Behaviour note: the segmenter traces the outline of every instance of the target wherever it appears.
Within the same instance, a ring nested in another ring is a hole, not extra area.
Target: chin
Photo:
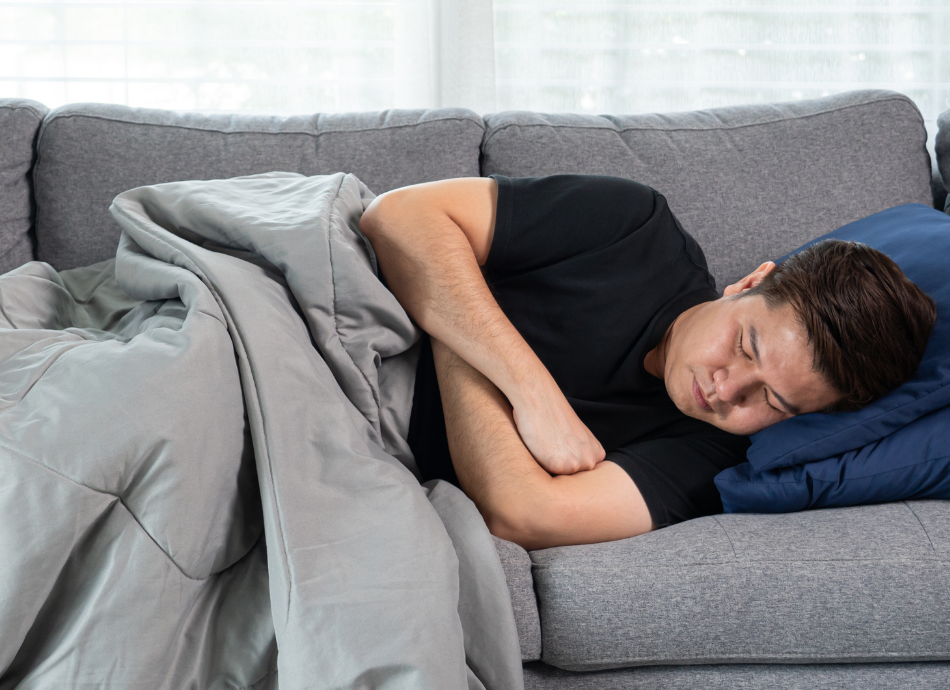
[[[666,388],[668,395],[676,407],[685,415],[704,421],[709,421],[705,418],[709,416],[704,410],[697,409],[696,405],[692,398],[692,374],[688,378],[688,384],[671,386],[667,383]]]
[[[747,428],[736,428],[732,425],[726,424],[717,424],[711,421],[710,423],[728,433],[741,436],[750,436],[761,431],[771,425],[772,423],[761,424],[752,426]]]

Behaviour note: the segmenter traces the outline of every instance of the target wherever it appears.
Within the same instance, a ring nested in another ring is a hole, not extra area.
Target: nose
[[[713,374],[716,396],[722,401],[730,405],[740,405],[744,400],[754,383],[753,371],[744,367],[720,368]]]

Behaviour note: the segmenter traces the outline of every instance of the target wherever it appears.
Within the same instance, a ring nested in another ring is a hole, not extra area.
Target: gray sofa
[[[120,232],[107,210],[115,194],[140,185],[183,179],[212,179],[284,169],[309,175],[342,171],[356,173],[376,194],[406,184],[451,177],[499,174],[529,176],[568,172],[619,175],[650,184],[664,193],[681,222],[701,243],[720,289],[758,265],[840,225],[895,205],[914,202],[943,206],[946,195],[925,148],[926,134],[920,113],[909,99],[893,92],[863,91],[809,101],[673,114],[608,117],[511,112],[482,116],[460,109],[282,117],[180,113],[91,104],[65,106],[50,112],[36,101],[0,100],[0,273],[36,258],[63,270],[112,257]],[[694,520],[628,540],[531,552],[499,539],[495,543],[507,576],[521,643],[526,688],[933,688],[950,685],[950,501],[907,502],[779,515],[720,515]],[[940,134],[937,151],[950,150],[950,133]]]

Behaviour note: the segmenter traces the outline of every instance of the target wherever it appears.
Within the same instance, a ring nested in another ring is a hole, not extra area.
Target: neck
[[[655,377],[665,381],[665,370],[667,358],[674,330],[686,316],[699,308],[702,304],[691,307],[678,315],[670,325],[658,345],[646,354],[644,361],[643,367],[647,372]]]
[[[645,370],[654,377],[665,380],[665,367],[671,334],[675,321],[669,326],[660,343],[646,354],[643,364]]]

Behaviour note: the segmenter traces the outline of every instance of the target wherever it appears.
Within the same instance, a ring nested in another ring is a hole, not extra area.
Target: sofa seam
[[[13,111],[18,110],[27,110],[36,116],[39,123],[41,123],[45,120],[46,114],[41,112],[32,106],[24,105],[15,106],[11,105],[2,105],[0,109]]]
[[[737,563],[739,560],[738,555],[731,537],[716,515],[712,515],[713,519],[720,528],[725,536],[733,552],[733,555]]]
[[[560,669],[576,673],[589,673],[602,671],[662,666],[695,666],[719,663],[738,664],[774,664],[775,660],[784,661],[800,659],[804,663],[833,663],[837,664],[858,663],[889,663],[869,660],[886,658],[907,662],[943,661],[950,660],[950,654],[940,653],[917,655],[896,652],[888,653],[884,653],[855,656],[835,655],[808,656],[800,654],[752,655],[744,654],[686,657],[672,657],[653,659],[641,657],[620,662],[604,658],[591,661],[585,660],[585,664],[607,663],[612,664],[621,663],[626,665],[582,669]],[[541,661],[556,668],[562,668],[542,659]],[[770,661],[762,661],[763,657]]]
[[[137,122],[118,118],[82,113],[71,113],[69,114],[55,114],[51,117],[45,117],[42,121],[44,130],[55,121],[76,118],[84,118],[131,125],[177,129],[184,129],[192,131],[217,133],[226,135],[241,134],[287,135],[294,134],[316,138],[328,134],[339,134],[369,132],[393,129],[400,129],[444,122],[469,122],[478,126],[484,131],[486,128],[483,120],[481,124],[471,117],[450,117],[421,122],[354,129],[338,130],[332,130],[320,132],[305,132],[289,131],[273,132],[253,130],[239,131],[227,131],[215,128],[204,128],[187,125],[160,123]]]
[[[907,500],[903,500],[902,502],[907,508],[915,518],[923,531],[929,542],[935,556],[937,555],[937,550],[935,545],[928,531],[921,520],[919,516],[916,512],[910,505]]]
[[[207,129],[184,125],[133,122],[116,118],[81,113],[63,114],[55,114],[51,117],[42,117],[35,139],[33,163],[31,169],[31,178],[34,184],[30,194],[35,198],[36,178],[40,175],[43,158],[41,149],[47,130],[55,121],[75,118],[83,118],[139,126],[189,130],[196,132],[205,132],[229,136],[235,134],[257,134],[273,136],[290,135],[299,135],[316,140],[325,135],[369,132],[412,127],[445,122],[468,122],[480,128],[483,142],[487,128],[482,118],[480,123],[471,117],[453,117],[436,120],[399,125],[319,132],[266,132],[250,130],[246,131],[229,132],[218,129]],[[480,141],[478,148],[480,154],[482,145]],[[479,175],[481,171],[479,163]]]
[[[628,569],[660,568],[669,569],[711,567],[719,567],[739,565],[781,564],[794,565],[802,565],[818,563],[876,563],[880,564],[929,563],[949,563],[950,559],[938,555],[933,558],[910,557],[896,558],[822,558],[789,560],[771,559],[741,559],[737,557],[734,561],[703,562],[668,564],[659,563],[643,564],[625,564],[623,568]],[[551,571],[616,572],[616,568],[600,566],[591,566],[585,565],[573,566],[538,564],[534,563],[532,567],[539,570],[547,569]]]
[[[725,126],[696,128],[690,127],[652,128],[630,126],[619,128],[615,127],[565,124],[527,123],[510,123],[492,130],[489,134],[489,127],[486,122],[486,135],[481,145],[486,146],[494,136],[512,127],[546,127],[558,129],[601,129],[621,134],[631,131],[677,132],[688,131],[702,132],[707,131],[730,131],[784,122],[803,120],[828,114],[890,102],[901,102],[911,104],[919,120],[919,124],[924,125],[924,120],[916,106],[908,97],[900,94],[876,100],[871,100],[807,114],[766,120],[759,122]],[[596,117],[605,117],[600,114]]]

